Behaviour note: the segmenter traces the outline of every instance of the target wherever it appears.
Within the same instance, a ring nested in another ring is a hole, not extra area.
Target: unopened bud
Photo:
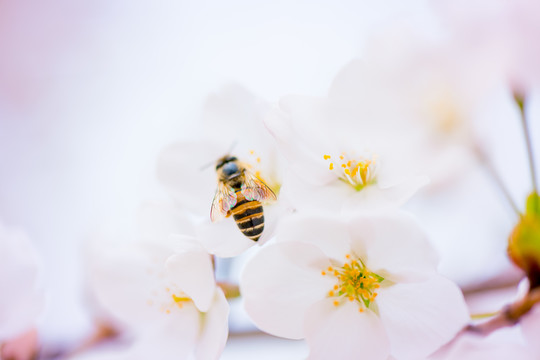
[[[508,249],[508,253],[511,260],[520,268],[524,271],[529,279],[531,289],[540,287],[540,196],[534,192],[527,198],[526,210],[513,230],[509,238]]]

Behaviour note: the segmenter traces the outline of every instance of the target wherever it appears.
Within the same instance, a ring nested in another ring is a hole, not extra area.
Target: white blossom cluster
[[[379,33],[368,42],[362,56],[343,66],[324,97],[286,95],[274,103],[266,102],[238,85],[231,85],[207,98],[198,134],[165,147],[156,162],[157,177],[170,201],[143,204],[138,213],[136,234],[123,241],[110,236],[99,237],[87,248],[86,265],[94,305],[117,327],[130,335],[127,346],[94,354],[77,354],[76,359],[219,359],[228,339],[229,298],[241,296],[246,312],[258,329],[276,336],[291,339],[304,339],[309,348],[308,359],[413,359],[494,358],[510,352],[525,360],[538,346],[533,339],[538,327],[538,308],[522,321],[523,343],[503,350],[472,337],[455,340],[472,320],[460,287],[439,272],[439,255],[407,201],[444,192],[462,176],[481,167],[498,141],[480,136],[496,125],[486,120],[485,104],[502,101],[517,113],[513,95],[530,96],[540,85],[540,47],[534,45],[540,35],[540,21],[530,14],[540,14],[540,7],[531,1],[517,0],[515,4],[503,3],[487,15],[472,17],[457,10],[463,8],[447,0],[434,6],[438,21],[431,34],[418,34],[413,27]],[[30,332],[44,302],[41,293],[35,290],[37,260],[22,235],[0,227],[0,288],[10,290],[12,296],[0,296],[0,343]],[[216,176],[216,161],[225,155],[236,156],[257,179],[275,192],[277,201],[261,201],[264,211],[264,230],[258,242],[245,237],[231,216],[214,223],[209,213],[220,181]],[[216,263],[225,258],[235,258],[248,252],[250,256],[240,276],[236,293],[215,278]],[[22,274],[14,284],[4,275],[14,271]],[[504,123],[496,135],[504,136]],[[502,35],[494,41],[492,30]]]

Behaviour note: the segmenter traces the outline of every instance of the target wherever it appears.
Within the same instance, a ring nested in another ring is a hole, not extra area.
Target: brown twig
[[[534,288],[525,297],[503,308],[499,315],[496,316],[485,322],[478,324],[471,324],[466,327],[462,333],[465,332],[474,333],[479,335],[486,336],[499,329],[505,327],[512,326],[519,322],[520,318],[529,312],[536,303],[540,302],[540,288]]]

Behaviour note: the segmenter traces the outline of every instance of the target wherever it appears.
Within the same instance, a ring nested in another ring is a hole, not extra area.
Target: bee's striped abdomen
[[[247,200],[239,190],[237,193],[237,204],[230,210],[238,227],[244,235],[254,241],[257,241],[260,237],[264,228],[264,217],[262,204],[258,201],[254,200]]]

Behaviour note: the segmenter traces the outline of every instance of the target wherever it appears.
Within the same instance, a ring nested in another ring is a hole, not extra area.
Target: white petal
[[[183,359],[187,359],[194,351],[200,329],[200,314],[194,306],[185,306],[181,311],[175,312],[164,316],[158,326],[151,327],[150,330],[140,335],[133,346],[129,351],[129,355],[126,359],[162,359],[166,360]]]
[[[176,234],[172,234],[168,236],[166,243],[169,247],[168,249],[170,250],[175,253],[194,252],[205,252],[205,249],[198,239],[194,237],[189,235]],[[169,251],[167,254],[165,261],[171,255],[173,254]]]
[[[368,186],[360,191],[354,193],[346,199],[344,199],[343,212],[345,215],[350,216],[360,212],[368,212],[390,210],[395,209],[402,205],[408,200],[422,187],[429,183],[428,177],[412,177],[401,183],[386,187],[381,187],[377,185]]]
[[[194,302],[197,307],[200,311],[205,312],[209,309],[213,299],[215,290],[215,284],[213,267],[210,255],[204,251],[189,251],[182,253],[173,255],[168,258],[165,265],[167,276],[172,283],[187,294]]]
[[[538,340],[538,336],[540,333],[540,307],[537,303],[529,313],[522,317],[520,321],[521,325],[521,329],[524,337],[532,351],[537,354],[540,354],[540,344]]]
[[[370,309],[360,314],[357,302],[347,302],[337,307],[333,305],[333,299],[325,299],[314,304],[307,312],[305,324],[306,340],[310,349],[309,360],[344,359],[355,359],[386,360],[390,353],[390,345],[388,337],[379,318]]]
[[[294,128],[294,116],[288,113],[288,106],[283,104],[284,98],[281,105],[283,109],[275,109],[268,114],[264,121],[267,128],[276,140],[279,149],[288,161],[291,169],[306,182],[316,185],[323,185],[335,179],[335,175],[328,170],[328,164],[324,161],[323,156],[328,151],[332,151],[332,149],[327,148],[319,142],[315,141],[318,145],[315,149],[320,149],[325,153],[316,153],[309,144],[311,138],[306,133],[307,129],[319,129],[316,126],[304,127],[300,130]],[[322,140],[323,135],[319,133],[315,137]]]
[[[264,246],[247,264],[242,274],[240,284],[246,310],[257,326],[262,330],[278,336],[295,339],[304,338],[303,320],[307,308],[316,301],[325,297],[327,292],[332,289],[334,282],[328,277],[321,275],[321,270],[331,265],[323,252],[315,246],[309,244],[297,242],[285,242]]]
[[[237,256],[257,243],[243,235],[232,218],[228,218],[215,223],[206,220],[198,224],[196,228],[197,237],[208,251],[210,253],[220,257],[230,257]]]
[[[152,299],[152,291],[157,285],[155,279],[160,268],[153,267],[164,261],[159,255],[155,257],[145,249],[139,246],[116,246],[112,244],[100,246],[94,246],[89,252],[89,269],[90,279],[96,298],[105,309],[114,316],[132,326],[139,326],[152,321],[159,312],[155,306],[147,305]]]
[[[142,331],[138,331],[132,344],[125,346],[102,347],[104,349],[99,348],[70,357],[71,360],[139,360],[156,359],[165,360],[190,359],[196,346],[198,334],[200,330],[200,312],[192,305],[183,308],[181,312],[172,312],[167,315],[162,314],[144,326]]]
[[[470,320],[463,296],[459,288],[452,281],[434,274],[427,282],[396,284],[387,288],[382,288],[376,301],[379,309],[379,314],[391,341],[392,355],[399,359],[417,359],[427,356],[452,339]]]
[[[222,290],[218,288],[215,293],[213,302],[208,312],[203,315],[202,331],[199,337],[195,351],[195,353],[197,360],[210,360],[219,358],[225,346],[228,336],[228,327],[229,305]]]
[[[204,127],[203,131],[208,138],[213,142],[225,142],[230,147],[224,150],[230,150],[231,144],[239,140],[242,142],[254,140],[261,140],[258,136],[262,126],[262,118],[267,109],[267,104],[250,91],[239,84],[229,83],[224,86],[217,92],[211,94],[206,98],[201,122]],[[241,144],[235,145],[233,150],[236,154],[237,147]]]
[[[345,255],[349,253],[351,249],[349,239],[349,234],[346,223],[326,216],[318,215],[307,215],[297,214],[284,219],[280,225],[279,232],[277,238],[278,242],[287,241],[300,241],[314,245],[321,249],[326,256],[335,260],[340,261],[345,260]]]
[[[414,219],[404,212],[388,212],[373,215],[357,216],[351,219],[349,223],[349,229],[354,252],[361,257],[371,271],[387,277],[394,281],[412,281],[418,278],[422,279],[424,274],[429,274],[435,272],[438,261],[437,255],[419,226]]]
[[[284,181],[280,193],[280,199],[286,198],[296,210],[300,212],[309,211],[310,213],[317,212],[328,214],[338,214],[349,197],[354,196],[355,192],[353,188],[336,179],[335,177],[334,181],[328,183],[323,186],[311,184],[297,175],[293,172],[289,172]]]
[[[157,166],[157,172],[158,178],[174,197],[180,205],[195,212],[199,215],[205,215],[209,216],[212,200],[215,193],[216,185],[215,161],[226,153],[228,145],[220,144],[216,144],[212,142],[198,140],[200,141],[188,141],[175,143],[165,148],[159,156]]]

